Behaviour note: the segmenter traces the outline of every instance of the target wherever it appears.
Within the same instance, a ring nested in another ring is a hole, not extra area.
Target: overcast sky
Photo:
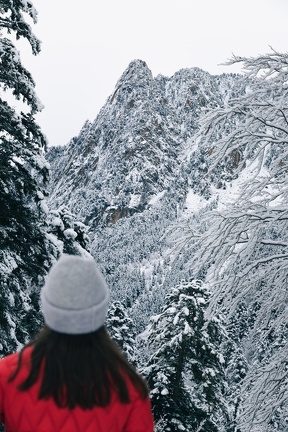
[[[23,63],[32,74],[37,84],[37,93],[45,107],[37,119],[49,141],[49,145],[64,145],[79,132],[86,119],[94,120],[100,109],[112,92],[117,81],[132,59],[141,59],[146,61],[154,76],[161,74],[171,77],[178,69],[197,66],[213,74],[237,71],[231,67],[219,66],[234,54],[244,56],[255,56],[269,51],[269,45],[281,52],[288,52],[288,0],[113,0],[32,0],[38,12],[38,23],[32,29],[42,42],[42,50],[39,56],[34,57],[24,47],[20,48]]]

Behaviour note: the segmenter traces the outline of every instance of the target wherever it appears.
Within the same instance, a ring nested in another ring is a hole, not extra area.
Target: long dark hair
[[[8,381],[13,381],[20,370],[22,363],[24,350],[32,344],[31,364],[28,376],[18,385],[18,390],[27,391],[38,379],[41,368],[43,368],[43,374],[40,385],[38,399],[47,399],[51,397],[59,407],[72,409],[78,406],[84,409],[91,409],[95,406],[108,406],[113,389],[118,394],[119,400],[123,403],[130,403],[130,398],[126,380],[129,379],[141,397],[145,399],[148,395],[147,385],[122,353],[115,342],[111,339],[104,326],[91,334],[71,335],[56,332],[45,326],[32,342],[22,349],[19,355],[18,365]]]

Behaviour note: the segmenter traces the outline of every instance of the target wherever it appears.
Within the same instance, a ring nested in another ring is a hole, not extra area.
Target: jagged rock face
[[[161,76],[153,77],[145,62],[138,60],[132,62],[117,83],[114,92],[109,98],[93,123],[86,122],[77,138],[73,138],[65,148],[52,148],[47,156],[52,165],[51,201],[56,205],[64,203],[87,223],[95,227],[112,223],[148,208],[152,197],[172,188],[181,194],[185,193],[187,181],[181,173],[185,149],[191,145],[191,138],[197,128],[199,117],[205,109],[221,105],[231,87],[232,76],[214,77],[197,68],[181,70],[171,78]]]
[[[165,232],[185,211],[185,203],[192,183],[190,179],[192,167],[203,162],[191,159],[197,159],[193,138],[202,114],[208,109],[225,105],[225,100],[238,91],[236,75],[212,76],[198,68],[181,70],[169,78],[160,75],[154,78],[144,61],[136,60],[131,63],[116,85],[115,90],[93,123],[86,122],[78,137],[72,139],[66,147],[52,148],[47,155],[52,167],[51,196],[51,207],[57,207],[63,203],[86,224],[90,225],[91,250],[107,277],[113,299],[120,300],[130,309],[131,316],[137,318],[138,331],[142,331],[149,317],[158,311],[165,291],[183,277],[184,268],[172,269],[171,264],[173,256],[165,244]]]

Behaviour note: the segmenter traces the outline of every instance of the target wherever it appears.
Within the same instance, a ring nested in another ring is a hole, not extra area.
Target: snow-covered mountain
[[[224,106],[229,98],[234,97],[242,90],[239,77],[234,74],[212,76],[198,68],[180,70],[170,78],[161,75],[154,78],[146,63],[135,59],[127,68],[115,86],[115,90],[101,110],[94,122],[86,122],[79,134],[64,147],[51,148],[47,156],[52,168],[51,195],[50,201],[53,208],[64,204],[86,224],[90,226],[92,253],[107,275],[114,298],[120,300],[132,309],[132,315],[136,318],[141,331],[151,314],[159,310],[164,292],[185,276],[186,268],[175,270],[173,266],[174,256],[166,242],[165,235],[168,228],[182,217],[198,208],[200,199],[205,208],[206,201],[203,197],[209,187],[207,180],[203,183],[205,190],[199,191],[200,177],[205,175],[205,161],[194,139],[202,115],[209,109]],[[197,170],[201,171],[196,182]],[[176,265],[181,267],[179,258]]]

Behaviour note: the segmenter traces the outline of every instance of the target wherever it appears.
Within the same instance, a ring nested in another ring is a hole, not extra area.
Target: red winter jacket
[[[13,381],[8,384],[7,379],[15,369],[18,359],[18,354],[13,354],[4,358],[0,361],[0,422],[4,423],[6,432],[153,432],[153,422],[149,398],[142,400],[131,383],[127,382],[129,390],[131,402],[127,404],[120,403],[115,392],[113,395],[111,403],[106,407],[96,407],[90,410],[84,410],[78,407],[73,410],[57,407],[52,398],[48,400],[38,400],[39,382],[35,383],[28,391],[21,391],[17,390],[17,385],[27,376],[32,347],[24,351],[21,370]]]

